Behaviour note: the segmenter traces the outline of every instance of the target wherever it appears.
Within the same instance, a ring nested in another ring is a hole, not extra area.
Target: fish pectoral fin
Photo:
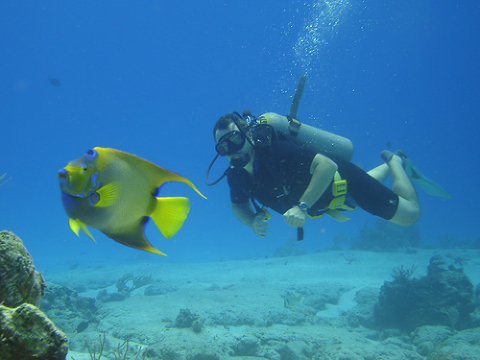
[[[76,219],[69,218],[69,225],[71,230],[78,236],[79,236],[79,230],[82,229],[85,233],[88,236],[96,243],[95,239],[93,237],[89,232],[87,228],[84,223],[83,224],[80,220]]]
[[[96,191],[97,192],[99,196],[99,201],[93,206],[103,208],[101,207],[106,207],[110,206],[115,203],[115,202],[119,197],[119,186],[117,182],[112,182],[108,184],[104,186],[103,186]]]
[[[149,215],[165,238],[169,239],[178,232],[186,218],[190,208],[190,203],[188,198],[182,197],[163,197],[161,198],[156,198],[156,205],[154,211]]]

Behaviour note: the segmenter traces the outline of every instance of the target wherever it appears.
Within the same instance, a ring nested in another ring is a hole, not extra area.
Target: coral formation
[[[200,318],[197,314],[192,313],[189,309],[180,309],[179,315],[177,317],[172,327],[181,328],[192,328],[193,331],[197,333],[201,332],[204,323],[204,319]]]
[[[442,343],[446,340],[453,335],[453,331],[449,327],[443,326],[423,326],[418,328],[411,333],[412,342],[416,347],[418,353],[430,359],[434,359],[434,356],[439,356],[442,352],[438,351]]]
[[[406,270],[402,268],[394,272],[395,278],[390,282],[386,281],[382,286],[375,312],[377,324],[383,328],[395,328],[405,331],[411,331],[421,326],[428,325],[440,325],[447,326],[453,329],[463,329],[468,327],[470,322],[470,315],[476,308],[473,285],[464,273],[463,268],[452,265],[446,266],[445,262],[438,256],[434,256],[430,260],[426,276],[419,279],[409,277],[414,270]]]
[[[40,309],[46,313],[55,324],[68,333],[78,333],[84,331],[92,324],[96,325],[100,322],[96,317],[97,309],[94,298],[79,296],[77,292],[69,287],[57,285],[58,284],[49,283],[42,300]]]
[[[40,273],[36,271],[31,257],[20,238],[8,231],[0,231],[0,303],[9,307],[16,307],[23,303],[29,303],[38,306],[45,287],[45,283]]]
[[[107,290],[104,289],[100,291],[99,292],[96,299],[104,303],[111,302],[116,302],[125,300],[129,295],[125,293],[119,292],[112,293],[108,293]]]
[[[134,277],[133,274],[125,274],[117,281],[116,285],[118,292],[122,293],[129,294],[136,289],[149,284],[152,282],[152,276],[140,276]]]
[[[13,309],[0,304],[0,359],[5,360],[32,359],[43,360],[65,360],[68,350],[68,341],[64,333],[57,329],[53,323],[37,308],[30,304],[23,304]]]
[[[7,231],[0,231],[0,359],[5,360],[31,359],[48,360],[65,359],[68,349],[67,339],[64,333],[57,329],[53,323],[43,312],[38,309],[41,297],[44,293],[45,283],[40,273],[35,270],[32,259],[20,238]]]
[[[149,284],[152,282],[152,276],[139,276],[135,277],[130,272],[129,274],[125,274],[118,280],[116,284],[117,292],[113,293],[108,293],[105,289],[101,291],[97,294],[97,300],[105,303],[110,302],[115,302],[122,301],[126,299],[131,295],[133,291]]]

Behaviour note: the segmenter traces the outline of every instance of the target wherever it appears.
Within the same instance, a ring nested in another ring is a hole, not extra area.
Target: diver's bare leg
[[[390,176],[391,172],[390,167],[385,163],[381,165],[374,168],[367,172],[368,176],[369,175],[381,183],[382,183]]]
[[[404,170],[403,165],[403,159],[395,154],[387,163],[391,170],[392,182],[392,191],[399,196],[399,204],[396,213],[390,221],[397,224],[407,226],[411,225],[419,219],[420,215],[420,204],[414,187]]]

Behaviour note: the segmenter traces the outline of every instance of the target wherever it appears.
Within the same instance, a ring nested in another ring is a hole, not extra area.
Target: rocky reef
[[[23,303],[28,303],[38,307],[45,288],[45,283],[40,273],[36,271],[31,257],[20,238],[7,231],[0,231],[0,301],[5,306],[12,307],[16,307]]]
[[[395,328],[408,332],[425,325],[443,325],[455,330],[467,329],[470,324],[470,314],[474,312],[476,308],[474,292],[474,287],[464,272],[459,262],[449,265],[439,256],[435,256],[430,259],[430,263],[427,269],[427,275],[418,279],[412,277],[414,268],[408,269],[401,267],[393,271],[394,280],[390,282],[386,281],[382,286],[375,312],[376,321],[379,326],[385,328]]]
[[[0,359],[5,360],[33,359],[40,360],[56,360],[65,359],[68,351],[68,341],[64,333],[58,329],[53,323],[38,307],[45,288],[45,283],[40,273],[36,271],[31,257],[20,238],[8,231],[0,231]]]
[[[175,321],[172,327],[181,328],[190,328],[196,333],[201,332],[205,320],[199,317],[197,314],[193,313],[188,309],[180,309],[179,315],[177,316]]]
[[[41,304],[40,309],[46,313],[51,320],[55,322],[61,329],[69,334],[81,333],[91,326],[95,326],[100,322],[96,317],[97,309],[94,298],[81,296],[72,288],[51,283],[49,283]]]
[[[68,341],[64,333],[57,329],[53,323],[36,307],[30,304],[25,303],[13,309],[0,304],[0,359],[5,360],[32,359],[43,360],[64,360],[68,351]]]

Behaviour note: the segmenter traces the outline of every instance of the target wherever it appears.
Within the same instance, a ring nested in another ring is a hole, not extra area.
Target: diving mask
[[[218,154],[222,156],[232,155],[242,149],[245,143],[245,138],[241,132],[237,131],[233,131],[226,134],[220,138],[215,147]]]

